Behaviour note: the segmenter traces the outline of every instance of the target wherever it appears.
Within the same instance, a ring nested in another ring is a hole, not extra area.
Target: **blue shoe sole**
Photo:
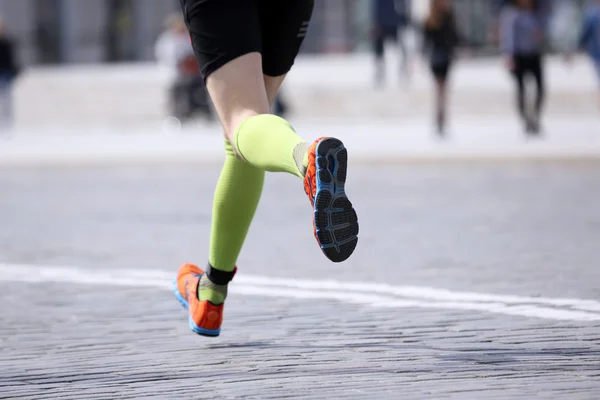
[[[177,284],[177,279],[176,277],[173,281],[173,288],[174,294],[179,303],[183,306],[184,309],[188,310],[189,308],[189,304],[187,300],[183,297],[179,291]]]
[[[323,252],[328,259],[334,262],[343,262],[351,256],[357,246],[359,229],[358,218],[352,204],[345,193],[348,153],[342,142],[335,138],[325,138],[316,145],[316,194],[314,204],[314,225],[316,229],[316,238]]]
[[[216,337],[220,335],[221,329],[215,330],[209,330],[198,327],[195,323],[190,314],[188,317],[188,321],[190,329],[195,333],[202,336],[211,337]],[[175,278],[173,283],[174,291],[175,296],[178,301],[183,307],[184,309],[188,310],[189,315],[189,304],[187,300],[182,296],[178,289],[177,284],[177,278]]]

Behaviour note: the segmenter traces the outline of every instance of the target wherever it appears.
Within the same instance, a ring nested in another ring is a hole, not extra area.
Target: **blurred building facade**
[[[4,16],[8,30],[17,39],[20,46],[20,55],[24,64],[71,63],[86,63],[112,61],[147,60],[152,58],[154,42],[163,28],[163,22],[166,15],[179,9],[177,1],[163,0],[0,0],[0,15]]]
[[[25,64],[88,63],[130,61],[146,61],[153,59],[153,47],[156,39],[163,29],[163,21],[168,14],[179,11],[178,0],[0,0],[0,13],[6,21],[7,28],[19,43],[21,61]],[[366,50],[370,47],[369,34],[371,24],[370,0],[316,0],[313,22],[301,51],[314,53],[329,52],[345,52]],[[493,28],[499,5],[503,0],[455,0],[455,6],[462,32],[476,47],[491,51],[495,49]],[[428,8],[428,0],[413,0],[413,18],[420,22]],[[582,3],[586,0],[544,0],[552,3],[564,1]]]

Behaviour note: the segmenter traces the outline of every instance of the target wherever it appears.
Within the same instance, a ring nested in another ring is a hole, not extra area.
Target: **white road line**
[[[477,311],[509,315],[568,321],[600,321],[600,302],[593,300],[532,297],[451,291],[426,287],[398,286],[370,283],[349,283],[330,280],[319,281],[273,278],[240,274],[232,284],[232,293],[255,296],[318,300],[330,300],[379,308],[420,308]],[[79,284],[158,288],[168,290],[172,289],[173,272],[154,270],[98,270],[69,267],[0,264],[0,281],[33,282],[62,282]]]
[[[345,283],[331,280],[319,281],[282,279],[254,276],[240,276],[239,281],[248,284],[270,286],[280,286],[297,288],[301,289],[336,290],[357,291],[439,301],[459,302],[498,303],[521,305],[529,304],[544,305],[559,307],[571,307],[579,310],[600,312],[600,302],[591,300],[560,298],[529,297],[523,296],[486,294],[467,292],[457,292],[444,289],[438,289],[427,287],[403,286],[394,286],[386,284],[368,283]]]

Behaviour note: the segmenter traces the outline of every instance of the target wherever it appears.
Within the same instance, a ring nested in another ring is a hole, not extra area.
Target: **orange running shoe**
[[[185,309],[189,310],[189,325],[192,331],[200,335],[214,337],[219,336],[223,317],[224,304],[215,305],[208,301],[200,301],[198,298],[198,290],[201,279],[205,272],[194,264],[185,264],[179,269],[178,274],[174,282],[174,292],[177,299]],[[237,269],[237,268],[231,273],[225,273],[218,270],[217,275],[227,275],[225,284],[231,280]]]
[[[308,163],[307,170],[304,180],[304,187],[314,209],[314,235],[324,254],[333,262],[342,262],[349,258],[356,248],[358,240],[359,227],[357,215],[345,192],[348,153],[342,142],[335,138],[325,137],[316,140],[310,147],[308,151]]]

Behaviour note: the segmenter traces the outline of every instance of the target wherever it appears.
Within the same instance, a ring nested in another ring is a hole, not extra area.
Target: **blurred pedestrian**
[[[15,53],[15,43],[6,33],[4,23],[0,16],[0,131],[7,131],[12,125],[12,97],[11,99],[12,86],[18,74],[19,70]]]
[[[381,86],[384,84],[386,75],[385,57],[385,45],[387,40],[391,40],[395,41],[398,47],[400,58],[400,75],[401,81],[405,82],[409,79],[411,59],[406,41],[406,34],[411,22],[411,0],[372,0],[372,19],[373,23],[372,30],[373,47],[375,59],[375,81],[376,85]]]
[[[598,77],[599,83],[599,95],[600,93],[600,0],[594,0],[584,9],[584,18],[583,25],[579,42],[579,48],[587,53],[592,61]]]
[[[423,52],[428,60],[431,71],[435,80],[436,88],[435,96],[436,100],[435,122],[438,134],[444,137],[447,118],[446,119],[447,110],[447,87],[448,77],[452,67],[455,54],[455,50],[459,43],[459,35],[455,19],[452,0],[431,0],[429,13],[424,23],[423,30]]]
[[[516,0],[503,9],[500,24],[501,28],[500,43],[506,66],[515,78],[517,97],[517,108],[524,125],[525,131],[528,135],[540,135],[540,119],[545,97],[545,87],[543,57],[545,37],[546,14],[542,13],[538,2],[534,0]],[[526,87],[529,76],[535,80],[537,92],[533,106],[527,104]]]
[[[170,102],[171,114],[179,119],[184,121],[192,117],[196,111],[201,111],[208,118],[212,117],[207,91],[200,73],[200,68],[192,46],[190,36],[183,18],[180,14],[175,14],[168,17],[165,23],[166,29],[159,37],[155,45],[155,56],[159,64],[169,69],[173,79],[170,88]]]

